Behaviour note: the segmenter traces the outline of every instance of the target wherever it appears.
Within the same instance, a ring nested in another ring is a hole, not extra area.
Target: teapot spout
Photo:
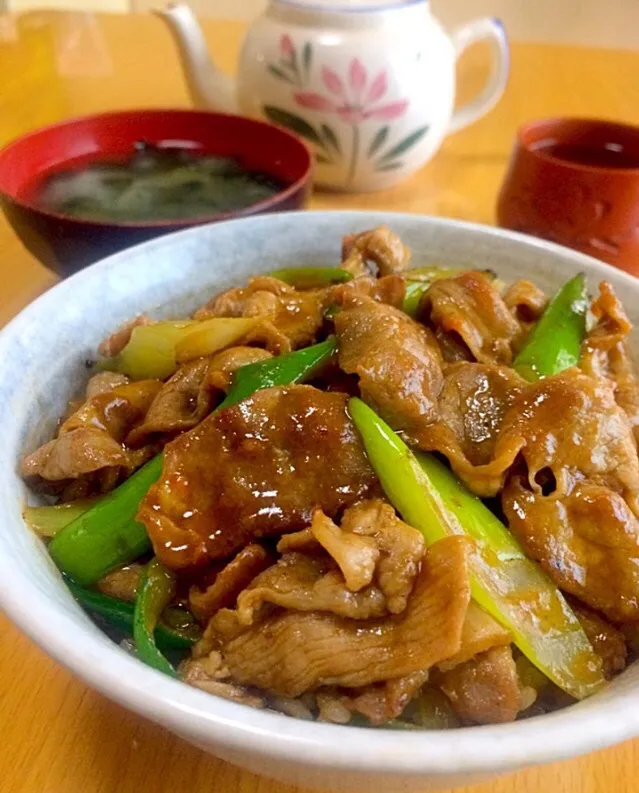
[[[156,10],[153,12],[167,23],[179,50],[180,59],[194,107],[212,109],[228,113],[237,113],[237,107],[235,82],[216,67],[210,59],[202,31],[191,9],[185,3],[177,2],[168,4],[165,9]]]

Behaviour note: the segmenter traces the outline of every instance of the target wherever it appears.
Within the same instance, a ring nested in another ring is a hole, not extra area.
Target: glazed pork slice
[[[264,319],[249,336],[246,341],[262,341],[272,353],[284,353],[313,343],[324,322],[323,314],[325,290],[298,291],[279,279],[269,276],[259,276],[249,280],[247,287],[233,288],[218,295],[195,313],[195,319],[206,319],[214,317],[260,317]]]
[[[137,445],[159,435],[171,437],[194,427],[210,413],[219,396],[229,389],[235,372],[241,367],[271,358],[271,353],[256,347],[236,346],[221,351],[209,358],[201,358],[182,364],[171,378],[166,381],[152,403],[146,415],[144,422],[129,435],[127,442],[132,445]]]
[[[377,278],[370,276],[361,276],[346,282],[332,286],[326,291],[326,305],[345,308],[351,308],[359,304],[365,304],[368,298],[401,309],[403,305],[406,292],[406,280],[400,275],[395,274]]]
[[[444,383],[439,398],[440,423],[451,430],[458,454],[451,454],[453,465],[456,457],[461,455],[470,466],[481,466],[490,463],[494,456],[495,444],[501,430],[505,415],[526,383],[516,372],[509,367],[474,363],[457,363],[446,367]],[[464,469],[460,459],[459,466]]]
[[[549,301],[544,292],[529,280],[518,280],[510,285],[503,293],[503,302],[520,324],[524,330],[529,330],[542,315]]]
[[[495,496],[503,486],[507,473],[525,441],[519,437],[512,437],[509,442],[502,442],[497,453],[497,443],[500,438],[505,418],[516,398],[527,385],[511,367],[465,362],[446,365],[443,385],[438,399],[438,421],[421,428],[415,435],[416,443],[423,451],[438,452],[446,457],[457,476],[476,494],[484,497]]]
[[[612,384],[605,379],[586,376],[575,367],[528,386],[519,393],[504,417],[500,436],[495,446],[495,455],[499,455],[502,447],[514,442],[522,444],[522,457],[527,469],[528,487],[537,495],[551,487],[561,495],[569,494],[577,482],[585,480],[607,487],[623,496],[636,513],[635,501],[639,488],[639,463],[631,426],[626,413],[617,405]]]
[[[474,601],[470,601],[462,632],[460,648],[456,654],[438,665],[440,671],[447,671],[470,660],[474,657],[495,647],[500,647],[508,645],[512,642],[512,636],[508,630],[501,625]]]
[[[182,365],[168,381],[164,383],[151,404],[143,422],[132,430],[127,439],[128,444],[136,446],[146,443],[161,435],[170,437],[194,427],[209,413],[213,406],[213,394],[205,385],[209,364],[208,359],[198,359]]]
[[[376,578],[386,599],[389,612],[400,613],[405,609],[424,551],[425,543],[421,533],[398,518],[393,507],[379,499],[371,499],[352,506],[344,514],[341,524],[342,530],[374,542],[380,553],[375,572]],[[343,565],[339,564],[343,572],[349,580]]]
[[[292,611],[333,613],[339,616],[354,619],[380,618],[388,613],[384,594],[376,584],[369,583],[355,591],[348,588],[337,566],[329,556],[287,552],[276,563],[259,575],[248,588],[239,595],[237,602],[237,618],[242,624],[249,625],[259,622],[260,615],[268,604]]]
[[[510,528],[523,545],[528,555],[539,563],[560,587],[615,622],[639,620],[639,528],[637,498],[639,491],[639,464],[631,425],[627,415],[616,402],[613,384],[605,378],[587,376],[576,368],[531,385],[521,392],[504,418],[502,433],[496,447],[521,440],[521,470],[510,477],[502,494],[502,506]]]
[[[515,720],[522,704],[521,692],[516,667],[510,647],[505,646],[495,648],[483,653],[445,673],[438,682],[442,690],[450,700],[455,711],[465,724],[491,724],[511,722]]]
[[[242,624],[249,625],[258,620],[264,603],[291,610],[326,612],[353,619],[368,619],[404,612],[424,555],[425,542],[420,532],[399,519],[391,506],[379,499],[369,499],[346,509],[339,527],[320,510],[315,510],[310,527],[302,532],[284,536],[277,545],[282,555],[278,562],[255,578],[237,600],[237,617]]]
[[[461,339],[476,361],[483,363],[509,364],[513,357],[513,347],[522,333],[521,327],[491,281],[481,272],[468,271],[456,277],[436,281],[424,296],[419,305],[418,318],[430,324],[442,333]]]
[[[515,463],[526,468],[529,490],[540,495],[543,488],[556,487],[561,495],[568,494],[576,482],[587,479],[610,488],[625,498],[632,512],[637,513],[636,498],[639,491],[639,465],[631,426],[627,416],[616,402],[613,384],[605,378],[591,377],[574,368],[530,385],[509,368],[465,363],[448,365],[438,404],[439,421],[425,427],[415,436],[421,450],[439,452],[447,458],[455,472],[473,492],[483,497],[496,496],[502,489]]]
[[[411,251],[402,242],[398,235],[385,226],[381,226],[374,229],[357,234],[348,235],[343,238],[342,245],[342,267],[353,274],[356,278],[371,274],[367,264],[372,263],[377,269],[377,274],[381,277],[405,271],[408,267],[411,256]]]
[[[382,725],[399,717],[427,680],[429,673],[427,669],[403,677],[373,684],[349,691],[329,689],[318,691],[316,698],[319,711],[319,720],[346,723],[346,716],[350,720],[353,714],[362,714],[374,725]]]
[[[460,537],[448,537],[437,542],[427,551],[406,608],[401,614],[379,620],[361,620],[345,619],[330,613],[289,611],[279,611],[250,626],[243,625],[234,611],[222,610],[211,621],[206,633],[217,644],[225,665],[236,683],[253,686],[286,697],[295,697],[324,686],[358,687],[419,673],[457,652],[460,646],[462,629],[470,598],[470,589],[467,564],[468,541]]]
[[[629,348],[629,338],[632,326],[626,315],[623,307],[611,284],[602,281],[599,294],[592,303],[591,310],[596,320],[596,324],[590,331],[582,347],[580,366],[587,374],[608,378],[614,384],[616,401],[626,413],[632,425],[635,438],[639,442],[639,380],[636,374]]]
[[[339,363],[343,370],[358,377],[362,398],[396,430],[403,430],[422,450],[439,452],[448,458],[454,471],[479,496],[494,496],[503,485],[506,474],[523,444],[515,438],[508,444],[502,443],[498,456],[495,452],[504,416],[526,383],[508,366],[466,362],[444,365],[438,345],[432,333],[400,311],[367,298],[361,298],[357,304],[338,313],[334,320],[339,346]]]
[[[149,446],[135,450],[128,448],[125,444],[127,436],[143,419],[163,385],[159,380],[145,380],[129,383],[112,378],[95,382],[91,381],[86,392],[90,395],[61,425],[57,437],[48,442],[32,453],[25,456],[21,464],[21,472],[23,476],[55,483],[62,483],[69,480],[86,480],[86,485],[93,474],[108,474],[109,485],[114,486],[122,472],[134,470],[153,454],[154,448]]]
[[[628,651],[623,632],[605,620],[602,616],[588,608],[571,597],[570,605],[580,622],[594,650],[602,660],[604,674],[607,679],[611,679],[625,669],[628,655]]]
[[[356,501],[376,491],[377,480],[369,464],[359,437],[346,411],[347,398],[344,394],[323,392],[310,386],[293,386],[262,390],[237,405],[213,414],[189,432],[166,446],[163,473],[142,502],[138,518],[145,523],[157,555],[171,569],[204,562],[208,559],[225,559],[258,537],[281,535],[302,529],[309,524],[315,508],[321,508],[329,518]]]
[[[343,371],[358,376],[362,398],[396,429],[414,431],[437,419],[437,399],[443,383],[440,352],[432,334],[399,310],[371,299],[363,299],[359,304],[339,312],[334,319],[339,347],[339,364]]]
[[[588,482],[579,482],[567,496],[556,492],[548,495],[532,492],[521,477],[513,477],[503,493],[502,504],[510,529],[520,541],[528,555],[539,563],[561,589],[601,612],[614,622],[635,621],[639,619],[639,523],[621,495],[604,486]]]
[[[213,581],[204,590],[196,586],[191,586],[189,592],[189,607],[198,620],[206,624],[210,618],[221,608],[232,607],[235,603],[239,594],[251,584],[253,580],[271,564],[272,556],[267,549],[257,543],[251,543],[245,547],[216,574]]]

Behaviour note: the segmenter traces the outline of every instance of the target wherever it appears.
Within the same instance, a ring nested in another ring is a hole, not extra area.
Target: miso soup
[[[214,156],[186,148],[141,142],[137,144],[131,156],[119,162],[95,161],[52,174],[39,186],[33,199],[38,206],[55,213],[95,221],[136,222],[186,219],[241,209],[271,197],[285,188],[267,175],[246,170],[233,158]]]

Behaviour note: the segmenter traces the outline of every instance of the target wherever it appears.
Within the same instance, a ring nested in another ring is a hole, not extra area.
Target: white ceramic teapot
[[[508,77],[508,43],[500,21],[487,18],[470,23],[448,36],[431,14],[428,0],[271,0],[265,12],[251,25],[242,48],[237,83],[218,71],[208,57],[204,37],[188,5],[174,3],[158,14],[169,24],[178,45],[184,69],[195,106],[265,118],[293,130],[312,146],[316,155],[316,180],[319,185],[349,191],[364,191],[388,188],[421,167],[434,155],[446,134],[463,128],[489,111],[502,96]],[[454,111],[456,59],[470,44],[485,39],[492,43],[493,70],[486,86],[476,99]]]

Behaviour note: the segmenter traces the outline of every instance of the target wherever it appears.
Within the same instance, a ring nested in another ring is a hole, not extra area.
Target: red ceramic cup
[[[508,171],[498,201],[498,221],[501,226],[551,240],[598,258],[628,272],[639,275],[639,128],[600,120],[552,119],[530,123],[520,129]]]
[[[37,130],[13,142],[0,152],[0,204],[13,228],[27,249],[46,266],[63,275],[68,275],[105,256],[157,236],[200,224],[259,213],[299,209],[305,205],[312,186],[312,158],[306,146],[290,132],[262,122],[238,116],[202,111],[176,110],[139,110],[110,113],[76,119]],[[51,173],[83,162],[120,159],[131,155],[135,142],[142,140],[153,143],[161,141],[184,141],[203,153],[236,158],[243,168],[265,174],[283,185],[282,190],[270,198],[237,211],[183,219],[141,222],[89,221],[57,214],[38,207],[34,187]]]

